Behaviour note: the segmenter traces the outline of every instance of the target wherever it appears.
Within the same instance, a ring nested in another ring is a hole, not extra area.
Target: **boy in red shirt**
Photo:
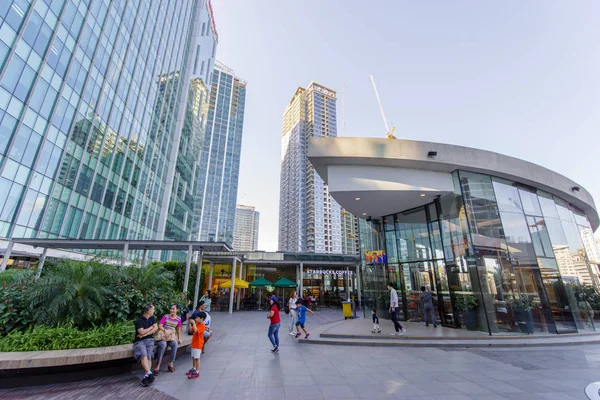
[[[187,373],[188,378],[191,379],[199,378],[200,359],[204,342],[204,336],[205,326],[204,321],[207,316],[205,312],[199,312],[195,319],[189,319],[190,328],[193,333],[191,348],[191,353],[193,364],[192,368]]]

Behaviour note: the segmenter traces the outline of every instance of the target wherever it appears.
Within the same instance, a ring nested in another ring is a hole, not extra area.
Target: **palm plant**
[[[115,291],[114,287],[116,268],[108,265],[93,261],[89,262],[80,262],[69,260],[61,260],[53,269],[52,273],[43,275],[33,289],[32,304],[37,322],[50,326],[55,326],[65,324],[72,324],[78,327],[88,327],[101,321],[105,307],[110,297]]]
[[[167,270],[162,263],[150,263],[147,267],[141,268],[134,266],[126,267],[123,271],[124,279],[135,286],[138,290],[147,290],[149,289],[171,291],[174,289],[175,279],[175,274],[172,272]]]

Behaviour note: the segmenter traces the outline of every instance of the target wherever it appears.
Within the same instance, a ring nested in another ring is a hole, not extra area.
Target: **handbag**
[[[155,333],[154,337],[155,341],[170,341],[177,340],[176,333],[176,332],[171,329],[162,329],[164,330],[159,330]]]

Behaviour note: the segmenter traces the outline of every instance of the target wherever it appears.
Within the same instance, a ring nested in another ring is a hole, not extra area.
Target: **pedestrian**
[[[206,312],[210,313],[212,300],[211,299],[211,292],[210,290],[206,290],[204,294],[201,298],[200,301],[204,301],[204,302],[206,305]]]
[[[379,324],[379,319],[377,315],[377,311],[374,307],[372,310],[372,312],[373,330],[370,332],[375,333],[381,333],[381,330]]]
[[[178,310],[178,306],[174,304],[170,307],[170,313],[162,317],[159,323],[157,332],[155,338],[158,347],[157,364],[153,372],[155,376],[159,376],[161,363],[168,344],[171,349],[170,361],[168,367],[168,372],[175,372],[174,363],[176,356],[178,345],[181,344],[181,332],[182,320],[177,314]]]
[[[133,355],[135,360],[140,363],[145,373],[140,385],[146,387],[156,379],[151,372],[152,361],[154,350],[154,341],[153,334],[159,329],[154,314],[155,310],[153,304],[147,304],[144,308],[142,315],[135,320],[135,334],[133,346]]]
[[[296,303],[298,299],[296,290],[294,291],[290,297],[288,301],[289,315],[290,318],[289,323],[289,334],[293,336],[295,336],[294,327],[297,320]]]
[[[389,282],[387,286],[390,291],[390,306],[389,310],[392,321],[396,332],[391,335],[395,336],[400,336],[406,333],[406,331],[398,321],[398,296],[395,287],[394,283]]]
[[[202,354],[206,353],[205,352],[205,347],[207,342],[208,342],[212,335],[211,324],[211,318],[210,314],[206,311],[207,307],[205,302],[201,300],[198,304],[198,312],[203,312],[207,315],[204,321],[205,326],[204,337],[204,344],[202,348]]]
[[[270,325],[268,331],[268,336],[273,346],[271,352],[276,353],[279,351],[279,336],[278,332],[280,327],[280,306],[278,300],[276,296],[271,296],[269,300],[271,306],[270,311],[267,317],[270,321]]]
[[[429,324],[432,321],[434,328],[437,328],[437,320],[434,311],[433,303],[432,294],[429,289],[422,285],[421,290],[422,292],[419,297],[423,304],[424,312],[424,318],[427,327]]]
[[[199,378],[200,361],[202,350],[204,343],[204,334],[205,328],[204,321],[206,317],[206,313],[200,311],[195,318],[190,320],[189,322],[194,333],[192,339],[191,350],[191,354],[193,363],[192,367],[186,374],[188,377],[188,379],[192,379]]]
[[[296,307],[297,305],[296,311],[298,315],[298,319],[295,325],[296,325],[297,332],[295,337],[298,338],[301,334],[300,329],[301,327],[305,334],[305,339],[309,339],[310,333],[305,329],[306,317],[306,313],[307,311],[314,315],[314,312],[305,306],[300,299],[296,301]]]

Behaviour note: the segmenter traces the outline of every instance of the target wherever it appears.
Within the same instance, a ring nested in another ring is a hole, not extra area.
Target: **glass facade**
[[[445,326],[498,334],[534,334],[594,331],[600,307],[600,290],[598,252],[589,221],[584,214],[561,199],[533,188],[491,176],[457,170],[453,175],[455,191],[428,205],[367,221],[360,220],[363,286],[366,309],[375,307],[386,316],[389,295],[385,287],[389,280],[399,287],[400,315],[406,320],[421,321],[423,317],[418,295],[422,286],[429,287],[434,295],[437,319]],[[368,255],[383,250],[386,256],[378,259]]]
[[[200,241],[217,241],[233,245],[234,228],[238,186],[243,125],[246,95],[246,82],[235,76],[232,70],[217,62],[213,72],[212,85],[209,101],[206,134],[201,155],[197,183],[200,194],[197,200],[201,202],[201,210],[197,217],[196,225]]]
[[[172,1],[44,0],[7,0],[0,5],[0,197],[0,237],[17,237],[109,239],[188,239],[192,236],[191,223],[185,220],[193,202],[177,190],[172,198],[164,194],[172,192],[176,182],[190,181],[189,177],[176,178],[175,171],[182,163],[178,159],[182,139],[183,117],[193,61],[190,46],[198,26],[209,21],[211,40],[216,47],[216,35],[206,1]],[[195,185],[189,184],[184,192],[191,193]]]

